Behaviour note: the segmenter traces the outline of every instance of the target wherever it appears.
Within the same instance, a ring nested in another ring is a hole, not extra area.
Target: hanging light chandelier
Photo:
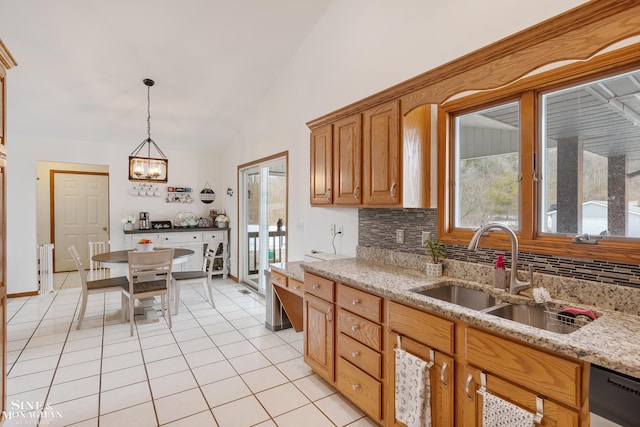
[[[140,143],[129,156],[129,181],[156,182],[162,182],[166,183],[168,178],[168,160],[164,154],[157,145],[151,138],[150,126],[150,88],[154,85],[154,81],[150,79],[144,79],[143,82],[147,87],[147,110],[148,114],[147,121],[147,138]],[[151,150],[152,146],[155,151],[154,157],[151,156]],[[146,158],[144,149],[146,145]]]

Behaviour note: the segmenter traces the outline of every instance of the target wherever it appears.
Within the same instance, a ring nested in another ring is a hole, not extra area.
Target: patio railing
[[[275,263],[283,261],[285,242],[285,231],[269,231],[268,243],[269,259],[269,263]],[[255,232],[248,232],[248,254],[249,274],[258,274],[259,260],[258,251],[259,253],[259,234],[256,230]]]

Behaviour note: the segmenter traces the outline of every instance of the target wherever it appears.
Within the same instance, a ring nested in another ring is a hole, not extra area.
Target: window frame
[[[531,253],[629,263],[640,264],[640,238],[609,238],[600,240],[597,245],[585,245],[572,242],[572,236],[543,234],[539,230],[538,220],[540,203],[537,183],[534,178],[534,170],[541,144],[539,137],[542,119],[541,104],[541,94],[632,71],[640,69],[639,45],[638,44],[596,56],[585,62],[576,62],[523,78],[501,88],[479,92],[445,102],[440,107],[438,117],[439,183],[439,207],[444,211],[439,214],[438,235],[443,243],[468,245],[474,230],[454,228],[454,195],[455,148],[454,121],[456,116],[519,99],[520,105],[520,145],[520,159],[522,175],[520,186],[520,230],[517,234],[520,250]],[[496,232],[480,240],[482,247],[510,250],[510,242],[505,234]],[[537,170],[538,175],[544,171]]]

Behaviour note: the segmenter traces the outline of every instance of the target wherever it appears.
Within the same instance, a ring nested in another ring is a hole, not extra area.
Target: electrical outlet
[[[397,229],[396,232],[396,243],[399,244],[404,244],[404,230],[402,229]]]
[[[335,224],[330,224],[329,227],[329,232],[331,237],[333,237],[335,233],[335,226],[336,228]]]
[[[422,231],[421,240],[421,246],[425,246],[424,245],[427,240],[431,240],[431,232],[427,231]]]
[[[343,236],[343,227],[344,226],[341,225],[337,226],[337,228],[336,232],[341,236]]]

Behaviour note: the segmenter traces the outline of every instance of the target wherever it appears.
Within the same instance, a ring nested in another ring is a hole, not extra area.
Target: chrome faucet
[[[531,287],[533,282],[533,268],[530,266],[530,277],[528,282],[524,282],[517,279],[518,242],[517,237],[513,230],[508,227],[498,223],[490,223],[476,229],[467,249],[471,251],[476,251],[478,246],[479,241],[483,234],[493,229],[499,229],[504,231],[509,235],[511,242],[511,248],[512,256],[510,280],[509,288],[512,295],[516,295],[521,291]]]

